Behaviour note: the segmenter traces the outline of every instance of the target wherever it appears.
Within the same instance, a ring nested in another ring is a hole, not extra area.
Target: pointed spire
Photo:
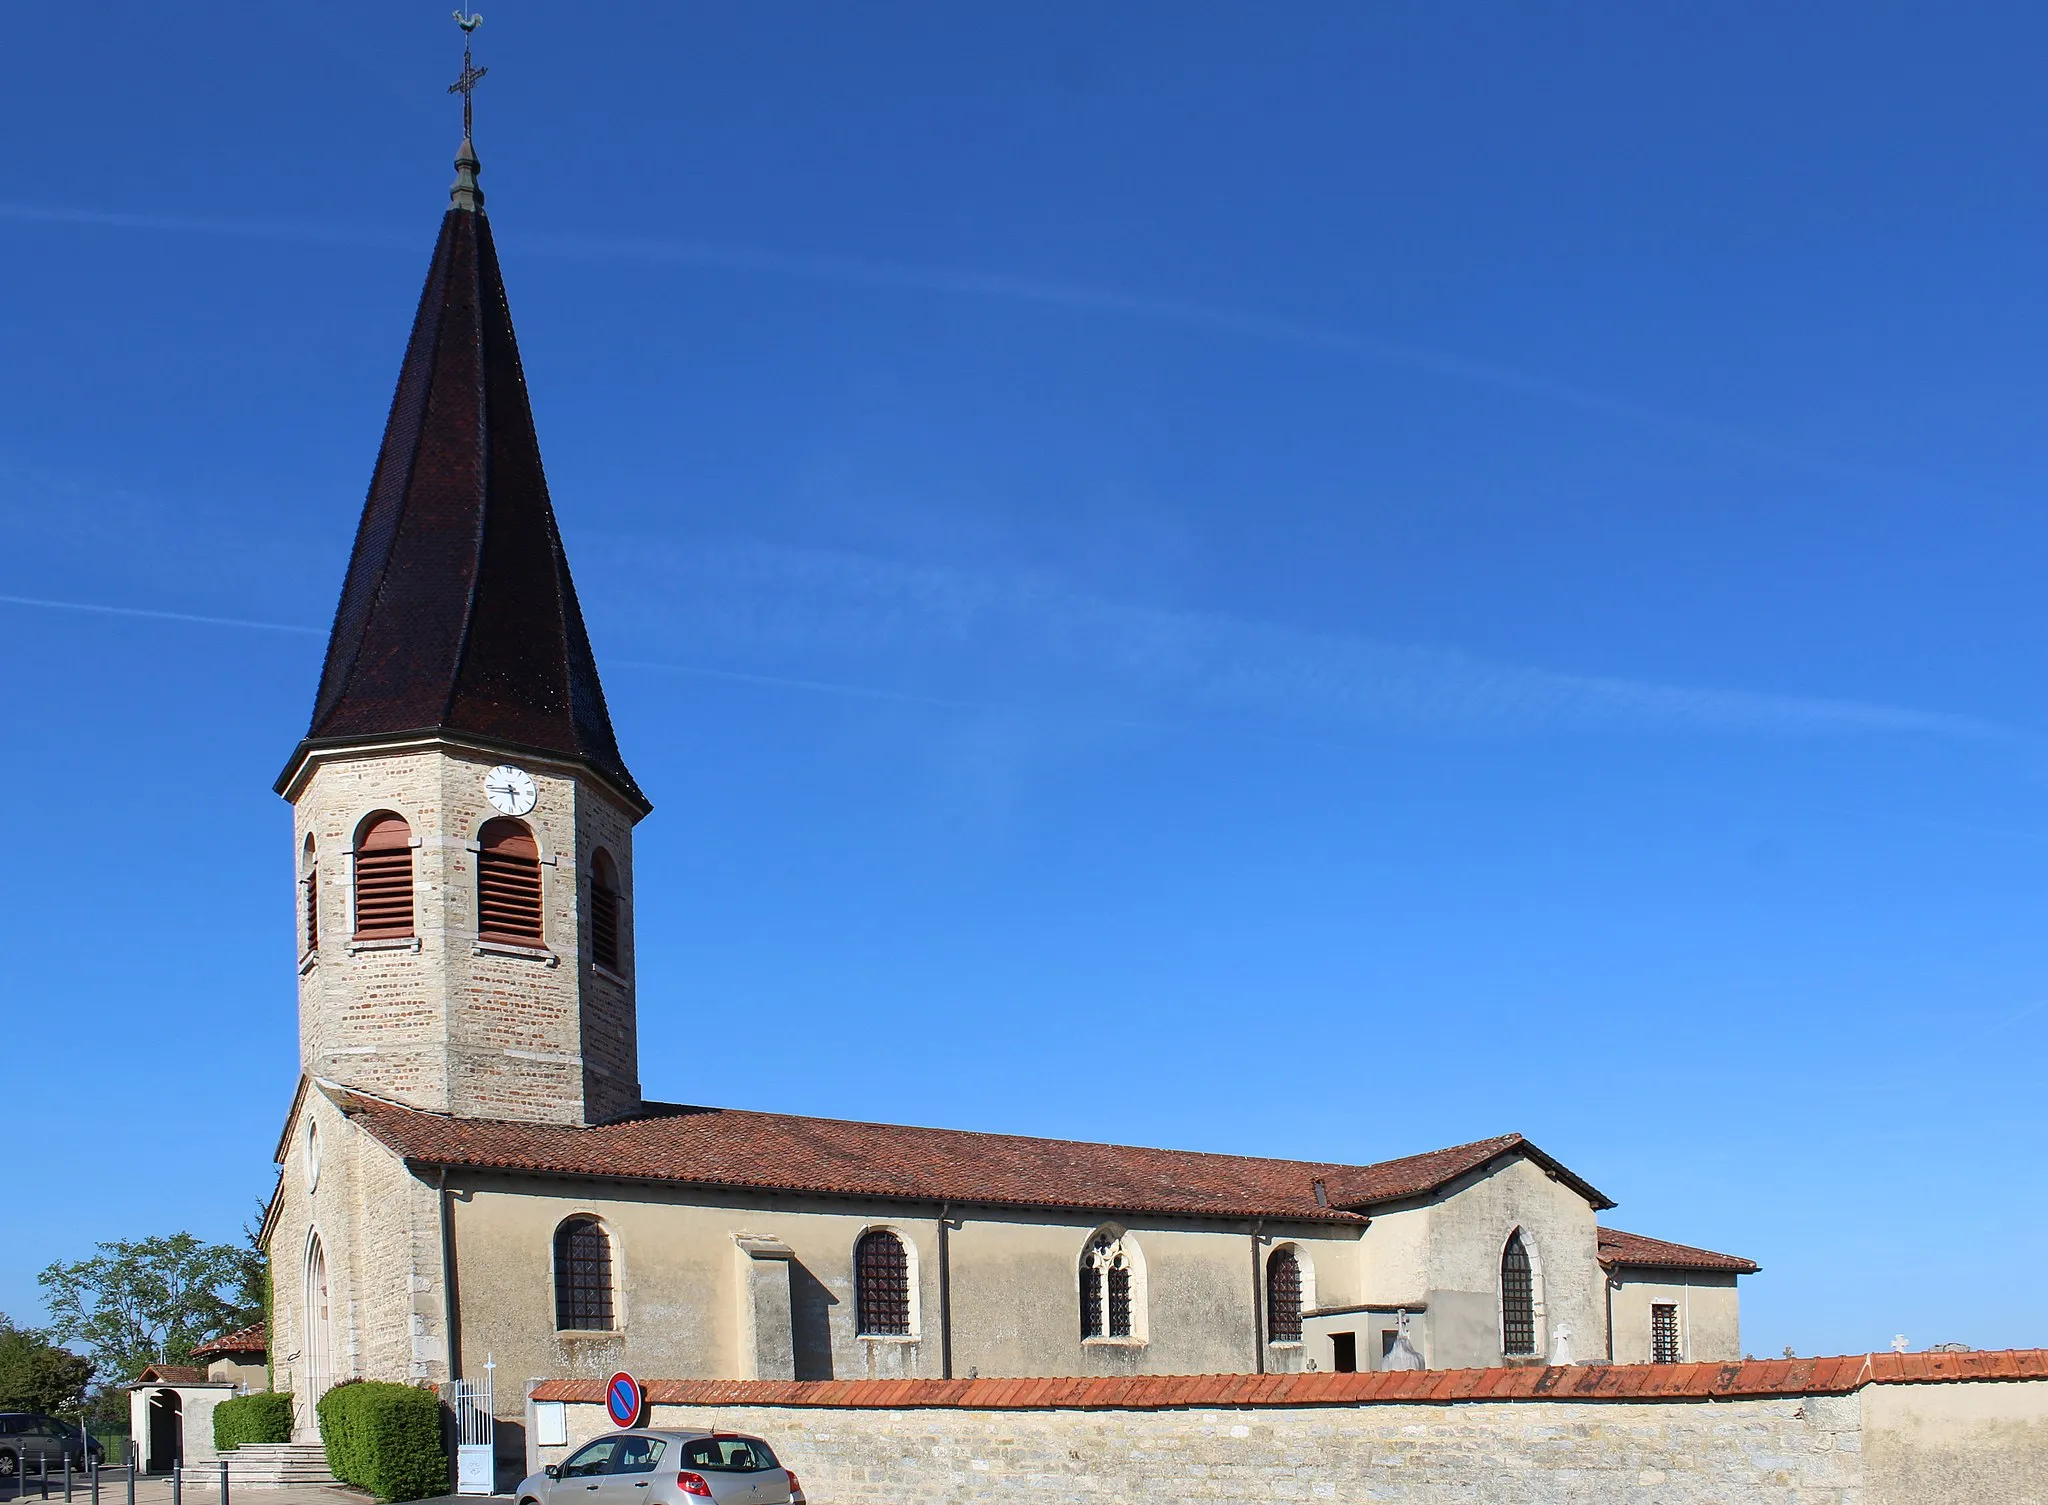
[[[478,184],[481,168],[471,140],[465,136],[454,163],[458,175],[450,190],[452,208],[473,212],[480,211],[484,203],[484,195]]]
[[[451,206],[443,219],[338,606],[309,731],[278,782],[283,792],[308,758],[328,749],[436,735],[472,745],[567,760],[591,770],[642,815],[651,808],[620,756],[547,488],[526,387],[488,218],[482,212],[473,150],[465,140]]]

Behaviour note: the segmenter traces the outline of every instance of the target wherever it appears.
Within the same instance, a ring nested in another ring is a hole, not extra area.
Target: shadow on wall
[[[494,1419],[493,1438],[494,1490],[503,1495],[513,1490],[528,1472],[527,1428],[523,1417],[508,1418],[500,1416]]]
[[[831,1333],[831,1309],[839,1303],[830,1290],[800,1262],[791,1260],[789,1268],[794,1378],[801,1380],[829,1380],[834,1378]]]

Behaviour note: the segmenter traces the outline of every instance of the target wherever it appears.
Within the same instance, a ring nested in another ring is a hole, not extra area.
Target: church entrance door
[[[331,1386],[330,1294],[324,1247],[316,1232],[309,1242],[304,1289],[304,1359],[305,1377],[294,1410],[302,1410],[294,1422],[302,1437],[316,1438],[320,1435],[317,1402]]]

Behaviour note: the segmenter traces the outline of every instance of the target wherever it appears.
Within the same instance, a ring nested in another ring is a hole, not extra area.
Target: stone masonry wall
[[[1126,1500],[1192,1505],[1245,1501],[1393,1502],[1397,1505],[1996,1505],[2048,1505],[2048,1350],[1960,1355],[1863,1355],[1814,1360],[1271,1376],[1179,1376],[1144,1379],[845,1382],[828,1384],[654,1381],[645,1426],[752,1432],[768,1439],[817,1505],[978,1505],[999,1499],[1077,1505]],[[609,1431],[598,1381],[549,1381],[536,1387],[528,1406],[562,1405],[568,1445],[530,1449],[529,1466],[558,1460],[587,1438]]]
[[[650,1425],[744,1431],[764,1436],[801,1478],[811,1505],[962,1505],[995,1500],[1199,1502],[1278,1501],[1399,1502],[1403,1505],[1766,1505],[1863,1505],[1858,1406],[1854,1396],[1703,1403],[1512,1403],[1336,1408],[1128,1411],[842,1411],[654,1406]],[[599,1406],[572,1406],[572,1440],[611,1430]]]

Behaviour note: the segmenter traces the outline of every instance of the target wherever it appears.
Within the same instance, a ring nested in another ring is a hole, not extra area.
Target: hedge
[[[245,1445],[290,1442],[293,1427],[292,1396],[288,1393],[257,1393],[232,1398],[220,1403],[214,1410],[213,1429],[216,1450],[224,1452]]]
[[[448,1461],[442,1446],[442,1420],[440,1403],[433,1390],[380,1381],[350,1381],[335,1386],[320,1399],[317,1409],[328,1465],[335,1478],[391,1503],[445,1495],[451,1486]]]

